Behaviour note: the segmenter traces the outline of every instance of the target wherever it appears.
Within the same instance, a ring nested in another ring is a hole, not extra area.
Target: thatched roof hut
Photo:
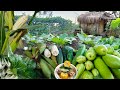
[[[82,15],[78,16],[77,21],[78,21],[80,26],[83,30],[85,33],[90,34],[101,34],[104,30],[104,28],[108,20],[110,20],[114,19],[113,15],[110,14],[106,12],[88,12],[84,14],[80,14]]]

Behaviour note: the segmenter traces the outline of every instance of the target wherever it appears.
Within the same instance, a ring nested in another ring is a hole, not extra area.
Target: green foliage
[[[21,79],[33,79],[34,77],[34,80],[37,76],[35,75],[37,75],[34,69],[35,69],[36,65],[36,63],[32,60],[28,58],[26,58],[20,55],[14,54],[9,57],[10,61],[12,64],[11,63],[12,66],[11,67],[12,69],[17,70],[17,74],[20,80]]]
[[[77,39],[73,36],[65,33],[63,34],[57,35],[49,34],[45,34],[43,33],[42,35],[38,36],[33,36],[29,33],[30,34],[25,35],[25,37],[24,37],[28,45],[33,46],[37,43],[41,43],[41,42],[45,43],[50,42],[55,43],[59,45],[72,44],[72,41]]]
[[[85,44],[90,47],[98,44],[102,44],[107,45],[107,44],[112,45],[119,45],[120,41],[120,39],[118,38],[113,37],[115,36],[104,37],[100,36],[88,35],[84,34],[86,33],[80,33],[82,34],[77,34],[77,35],[79,39],[79,43],[81,44]]]
[[[113,31],[114,30],[118,28],[120,24],[120,18],[116,18],[116,20],[112,20],[110,27]]]

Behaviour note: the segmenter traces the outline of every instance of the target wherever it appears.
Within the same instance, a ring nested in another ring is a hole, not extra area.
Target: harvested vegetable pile
[[[35,42],[34,47],[30,48],[27,50],[25,50],[25,54],[30,58],[37,63],[37,68],[41,71],[41,75],[45,78],[51,79],[53,78],[55,79],[54,71],[57,66],[68,61],[77,68],[77,73],[75,79],[111,79],[120,78],[119,75],[120,77],[120,48],[119,44],[120,42],[119,38],[115,38],[114,36],[111,36],[107,38],[100,36],[86,35],[85,33],[81,32],[81,34],[77,34],[77,36],[73,37],[78,39],[71,39],[73,42],[73,40],[77,40],[79,42],[76,44],[77,48],[75,48],[71,46],[72,42],[70,40],[70,43],[66,41],[65,36],[68,36],[65,34],[59,35],[62,37],[60,42],[57,42],[57,38],[61,38],[58,36],[59,37],[54,37],[54,35],[49,36],[49,41],[46,37],[42,38],[45,41],[42,43],[36,43]],[[68,79],[70,78],[70,73],[67,73],[71,70],[70,69],[62,67],[62,70],[61,67],[58,71],[59,78]],[[45,44],[49,42],[51,43],[49,44]],[[59,43],[61,42],[65,42],[67,43]],[[66,77],[61,77],[64,76]]]

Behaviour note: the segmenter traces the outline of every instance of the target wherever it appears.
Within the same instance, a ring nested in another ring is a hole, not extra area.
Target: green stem
[[[5,37],[4,22],[4,15],[5,15],[4,11],[1,11],[0,15],[1,13],[0,18],[0,25],[1,23],[0,28],[0,51],[2,48],[4,43]],[[1,50],[0,52],[1,54]]]
[[[28,24],[29,26],[31,24],[36,15],[39,11],[35,11],[33,15]]]
[[[6,38],[1,51],[1,55],[2,53],[3,55],[6,48],[9,43],[10,32],[7,32],[6,34]]]

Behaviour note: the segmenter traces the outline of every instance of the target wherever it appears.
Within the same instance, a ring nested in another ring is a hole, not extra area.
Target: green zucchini
[[[58,51],[59,49],[59,54],[57,56],[57,63],[59,64],[63,63],[63,55],[62,50],[59,46]]]
[[[66,59],[67,61],[67,52],[65,48],[65,47],[60,48],[62,49],[63,58],[63,62],[65,62]]]
[[[67,60],[71,62],[72,62],[73,58],[73,48],[69,46],[65,46],[65,47],[67,54]]]

